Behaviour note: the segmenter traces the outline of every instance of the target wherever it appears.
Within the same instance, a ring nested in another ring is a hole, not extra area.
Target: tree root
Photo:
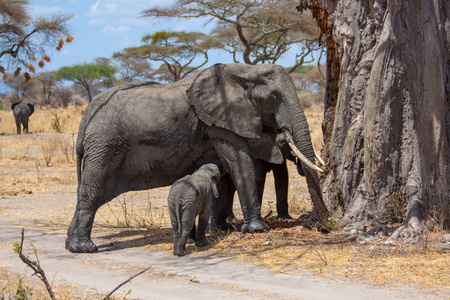
[[[386,243],[392,244],[397,242],[400,239],[404,239],[405,242],[410,243],[415,243],[425,234],[429,234],[428,229],[423,222],[420,222],[417,217],[412,217],[394,231],[387,241]]]

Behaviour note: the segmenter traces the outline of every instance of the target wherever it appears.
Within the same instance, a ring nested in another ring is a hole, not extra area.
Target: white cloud
[[[119,26],[117,27],[109,25],[106,25],[101,31],[101,33],[107,34],[112,33],[110,34],[115,34],[122,35],[127,33],[131,31],[131,28],[126,26]]]
[[[100,13],[99,10],[100,1],[98,1],[92,5],[89,10],[89,16],[96,16]]]
[[[104,18],[92,18],[94,19],[90,19],[88,23],[89,26],[96,26],[104,24],[106,21],[106,19]]]

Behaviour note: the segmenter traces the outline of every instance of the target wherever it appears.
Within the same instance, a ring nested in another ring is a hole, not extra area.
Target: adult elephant
[[[288,73],[279,65],[216,64],[194,76],[169,84],[140,83],[114,88],[99,95],[88,105],[80,123],[79,132],[76,146],[78,179],[77,204],[73,219],[69,227],[66,248],[72,252],[96,252],[97,248],[90,235],[97,208],[125,191],[149,189],[169,185],[178,179],[193,172],[201,165],[219,159],[225,172],[229,173],[238,193],[244,218],[242,232],[261,232],[269,229],[261,217],[255,175],[255,160],[249,148],[249,139],[259,139],[263,133],[263,125],[275,131],[283,131],[290,140],[292,146],[296,145],[304,155],[304,170],[312,198],[324,220],[328,218],[328,212],[322,200],[316,171],[312,171],[314,156],[308,126],[293,83]]]
[[[21,126],[23,126],[23,131],[24,133],[28,133],[28,121],[29,117],[33,114],[34,110],[34,105],[30,103],[18,102],[13,104],[12,104],[11,108],[13,112],[15,119],[17,131],[17,134],[21,134]]]

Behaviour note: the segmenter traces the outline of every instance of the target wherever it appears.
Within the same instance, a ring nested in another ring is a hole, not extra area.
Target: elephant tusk
[[[285,131],[283,131],[283,133],[288,144],[295,154],[305,165],[314,170],[321,173],[325,172],[322,169],[315,165],[305,157],[295,145],[293,142],[289,132]]]
[[[316,151],[314,150],[315,155],[316,159],[320,162],[321,165],[326,166],[325,162],[324,161]]]

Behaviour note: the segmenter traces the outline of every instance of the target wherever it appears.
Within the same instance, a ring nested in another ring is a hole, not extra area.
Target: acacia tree
[[[46,54],[54,45],[58,51],[63,47],[64,43],[72,41],[73,36],[68,35],[67,23],[73,16],[61,13],[56,13],[49,18],[43,17],[31,18],[26,10],[30,2],[26,0],[0,0],[0,71],[3,75],[4,80],[8,78],[7,72],[16,68],[14,75],[17,76],[21,73],[22,69],[20,65],[25,66],[30,72],[34,73],[36,68],[35,63],[42,68],[46,62],[50,62],[50,57]],[[31,79],[29,73],[25,71],[24,75],[27,80]]]
[[[398,222],[403,224],[393,233],[392,240],[402,236],[415,240],[426,227],[425,219],[434,220],[445,228],[450,228],[450,108],[450,2],[445,0],[405,1],[380,0],[354,1],[333,0],[329,1],[301,0],[298,10],[312,10],[327,43],[327,90],[325,100],[324,138],[326,143],[323,152],[328,166],[324,179],[324,196],[327,203],[336,216],[340,216],[343,227],[360,229],[364,227],[390,224]]]
[[[274,63],[279,59],[294,45],[301,45],[301,49],[296,58],[290,71],[294,71],[297,67],[306,62],[310,62],[307,58],[320,48],[317,37],[317,27],[309,14],[300,15],[293,9],[298,4],[298,0],[215,0],[211,1],[195,0],[179,0],[171,6],[164,8],[152,7],[142,12],[142,17],[153,18],[177,18],[184,19],[204,17],[209,21],[215,21],[216,25],[212,32],[213,36],[223,42],[224,49],[232,54],[235,62],[239,62],[241,57],[246,64],[269,63]]]
[[[92,85],[96,83],[102,79],[109,79],[116,73],[116,69],[114,67],[102,64],[89,64],[85,63],[85,64],[62,67],[55,72],[55,80],[59,81],[64,80],[70,81],[83,87],[86,90],[88,97],[90,103],[92,100]]]
[[[163,62],[159,69],[155,74],[157,76],[168,76],[161,78],[166,81],[177,81],[188,76],[188,75],[202,67],[208,62],[208,51],[214,48],[220,48],[221,44],[211,37],[205,34],[197,32],[172,32],[160,31],[151,35],[147,35],[142,38],[143,46],[127,48],[120,53],[115,53],[113,57],[119,59],[121,56],[124,61],[129,57],[138,58],[144,58],[149,60]],[[195,67],[192,65],[197,58]]]

